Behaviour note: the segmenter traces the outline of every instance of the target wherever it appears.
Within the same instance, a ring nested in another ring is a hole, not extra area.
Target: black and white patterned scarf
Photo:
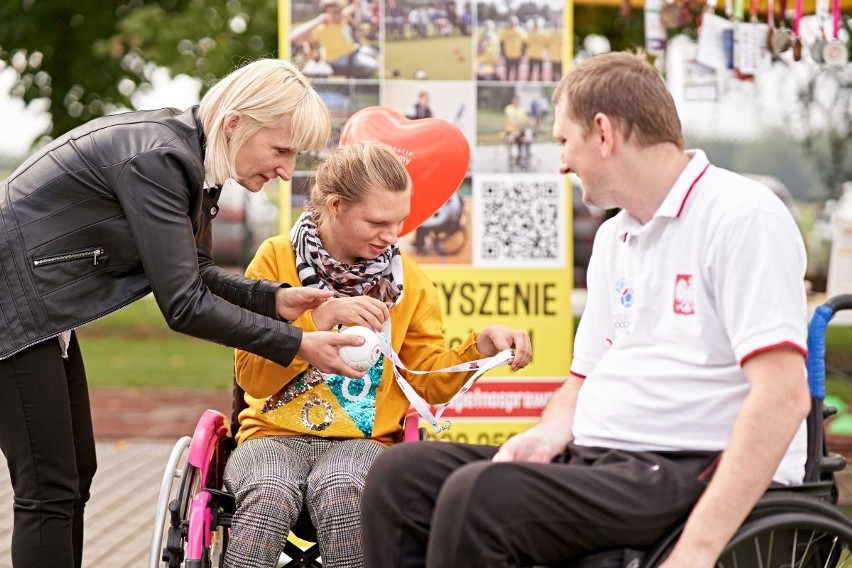
[[[321,243],[315,223],[312,219],[310,213],[306,211],[299,218],[291,230],[290,235],[292,245],[295,251],[298,275],[302,285],[316,288],[333,290],[338,297],[350,297],[365,295],[378,299],[391,308],[402,298],[403,278],[402,260],[398,245],[391,245],[376,259],[364,259],[353,265],[349,265],[339,262],[330,256]]]

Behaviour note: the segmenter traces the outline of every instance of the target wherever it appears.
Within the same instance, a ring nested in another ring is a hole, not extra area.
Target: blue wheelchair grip
[[[834,315],[834,309],[829,305],[821,305],[816,308],[810,323],[808,333],[808,352],[806,365],[809,389],[813,398],[823,400],[826,394],[825,383],[825,367],[826,333],[828,324]]]

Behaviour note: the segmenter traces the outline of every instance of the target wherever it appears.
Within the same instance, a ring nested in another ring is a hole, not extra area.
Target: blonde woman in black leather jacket
[[[14,490],[14,526],[11,561],[15,567],[79,568],[82,559],[83,511],[97,464],[85,373],[74,329],[122,307],[152,292],[171,329],[251,352],[286,366],[297,355],[321,369],[354,377],[360,374],[341,362],[338,347],[363,342],[360,338],[327,332],[304,333],[287,323],[326,300],[331,294],[311,288],[291,288],[275,282],[247,279],[216,267],[211,252],[211,222],[218,212],[217,201],[225,181],[231,178],[253,193],[273,178],[290,179],[298,151],[324,148],[331,127],[328,111],[308,80],[289,63],[268,58],[245,65],[225,77],[204,96],[199,106],[181,112],[171,109],[127,113],[97,119],[66,134],[38,151],[0,185],[0,408],[0,448],[6,456]]]

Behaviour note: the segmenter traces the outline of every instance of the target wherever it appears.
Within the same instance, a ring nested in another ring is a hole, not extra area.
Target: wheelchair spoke
[[[769,542],[767,548],[767,559],[766,563],[767,567],[771,567],[772,565],[771,559],[773,548],[774,539],[775,533],[771,532],[769,538]]]
[[[797,565],[798,540],[800,531],[797,528],[794,532],[793,545],[791,552],[791,565],[793,568],[800,567],[804,567],[805,562],[808,557],[815,534],[813,530],[801,556],[801,560]]]
[[[758,568],[764,568],[762,560],[762,556],[760,548],[760,543],[759,539],[755,538],[754,540],[755,552],[756,558],[758,562]]]
[[[837,543],[838,539],[834,538],[832,541],[832,545],[827,556],[824,564],[824,568],[829,568],[829,564],[831,560],[834,556]]]

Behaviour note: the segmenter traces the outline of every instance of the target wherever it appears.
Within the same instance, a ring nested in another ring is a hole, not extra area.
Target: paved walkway
[[[91,398],[99,464],[91,492],[92,496],[87,507],[83,567],[88,568],[146,568],[159,490],[169,455],[175,442],[183,435],[191,435],[198,418],[207,407],[229,414],[230,392],[162,391],[106,389],[91,392]],[[10,547],[12,524],[12,494],[7,468],[0,465],[0,568],[11,568]]]
[[[164,441],[135,441],[100,442],[98,446],[99,468],[93,483],[91,499],[87,507],[83,567],[146,567],[158,494],[164,470],[172,445]],[[7,470],[4,466],[0,471],[0,553],[0,568],[11,568],[10,545],[12,526],[12,494]]]

